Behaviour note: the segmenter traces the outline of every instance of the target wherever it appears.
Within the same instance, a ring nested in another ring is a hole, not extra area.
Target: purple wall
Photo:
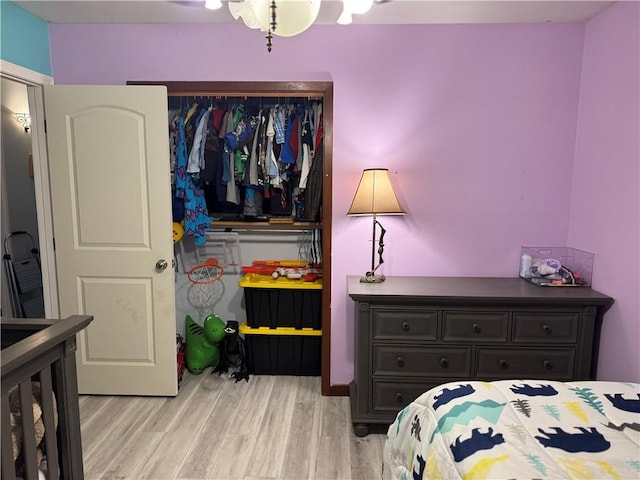
[[[616,301],[606,317],[601,336],[601,348],[598,377],[604,380],[622,380],[640,382],[640,282],[640,31],[640,2],[620,2],[587,23],[586,27],[575,158],[568,239],[571,246],[595,252],[593,287],[614,297]]]
[[[345,216],[363,168],[381,166],[389,168],[408,216],[382,219],[387,230],[384,271],[385,275],[492,276],[517,276],[520,245],[566,245],[568,232],[585,25],[565,24],[514,25],[353,26],[315,26],[300,36],[275,39],[274,51],[267,54],[262,35],[243,26],[71,25],[51,24],[50,28],[53,74],[57,84],[122,84],[129,80],[332,80],[334,84],[332,359],[331,384],[347,384],[353,377],[353,304],[347,297],[345,276],[364,274],[370,262],[370,220]],[[617,296],[617,291],[608,288],[607,293]]]

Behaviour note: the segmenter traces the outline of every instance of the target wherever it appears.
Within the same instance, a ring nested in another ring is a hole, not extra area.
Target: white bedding
[[[572,479],[576,478],[603,479],[640,479],[640,384],[609,382],[556,382],[540,380],[511,380],[491,382],[454,382],[438,386],[426,392],[399,413],[388,431],[384,452],[383,478],[409,480],[434,479]]]

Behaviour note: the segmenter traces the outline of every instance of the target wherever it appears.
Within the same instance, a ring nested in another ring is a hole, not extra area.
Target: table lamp
[[[390,181],[388,169],[377,168],[364,170],[350,208],[347,215],[373,215],[373,229],[372,248],[371,269],[359,280],[364,283],[379,283],[385,280],[384,275],[375,275],[376,270],[384,263],[382,255],[384,247],[383,239],[386,231],[377,219],[377,215],[401,215],[406,213],[399,203]],[[379,225],[380,235],[378,243],[378,265],[375,264],[376,242],[376,230]]]

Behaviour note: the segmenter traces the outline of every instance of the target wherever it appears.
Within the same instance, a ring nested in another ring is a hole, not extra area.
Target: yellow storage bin
[[[322,278],[319,278],[313,281],[304,281],[300,279],[290,279],[285,276],[280,276],[277,278],[273,278],[272,276],[253,273],[248,273],[241,278],[238,284],[240,287],[249,288],[283,289],[322,290]]]
[[[248,326],[253,328],[260,327],[279,328],[284,327],[321,329],[321,319],[322,303],[322,279],[308,282],[280,277],[275,279],[267,275],[247,274],[240,279],[238,285],[244,289],[244,297]]]

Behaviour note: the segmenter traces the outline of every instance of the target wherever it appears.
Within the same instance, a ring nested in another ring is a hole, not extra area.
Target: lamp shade
[[[365,169],[363,173],[355,195],[347,215],[365,215],[404,214],[406,213],[400,204],[398,200],[391,184],[387,169],[375,168],[377,169]]]

